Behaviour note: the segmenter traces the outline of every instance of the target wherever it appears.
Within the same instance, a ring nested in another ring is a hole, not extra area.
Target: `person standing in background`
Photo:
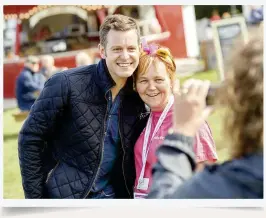
[[[92,58],[85,52],[80,52],[76,55],[75,59],[76,65],[76,67],[89,65],[92,64],[93,64]]]
[[[23,111],[29,111],[34,103],[43,87],[45,82],[45,78],[41,75],[39,73],[39,58],[35,56],[28,56],[25,60],[24,67],[16,80],[16,94],[17,104],[20,110]]]

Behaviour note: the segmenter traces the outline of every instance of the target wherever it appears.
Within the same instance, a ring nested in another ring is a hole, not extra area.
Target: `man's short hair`
[[[105,48],[107,44],[107,36],[109,32],[111,29],[117,31],[125,31],[134,30],[135,28],[138,37],[138,41],[140,44],[140,30],[136,20],[133,18],[119,14],[114,14],[116,15],[110,15],[106,17],[103,23],[100,28],[100,44]]]
[[[34,56],[29,55],[31,56],[26,57],[25,62],[26,64],[30,63],[28,64],[36,64],[40,62],[38,61],[40,61],[38,57]]]

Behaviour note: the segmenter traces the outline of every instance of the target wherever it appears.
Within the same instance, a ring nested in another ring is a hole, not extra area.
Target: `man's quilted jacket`
[[[104,94],[115,84],[110,75],[107,69],[105,61],[101,60],[98,64],[68,70],[54,75],[47,81],[43,90],[31,109],[29,116],[25,121],[19,135],[18,143],[19,157],[24,193],[26,198],[72,198],[79,199],[87,197],[95,180],[97,174],[99,170],[103,151],[103,143],[105,127],[105,118],[107,110],[107,101]],[[125,96],[121,103],[119,114],[119,130],[121,137],[121,148],[112,175],[112,183],[115,188],[116,198],[132,198],[132,193],[135,177],[134,155],[133,154],[135,142],[146,124],[147,113],[144,104],[136,92],[132,89],[133,80],[130,76],[127,81],[125,88]]]

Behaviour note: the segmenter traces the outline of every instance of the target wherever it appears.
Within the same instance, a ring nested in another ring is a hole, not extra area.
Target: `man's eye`
[[[154,81],[159,82],[163,82],[165,80],[161,79],[157,79]]]
[[[117,48],[113,49],[113,51],[121,51],[121,49],[120,48]]]
[[[129,51],[136,51],[136,48],[132,48],[134,47],[130,48],[129,47]]]

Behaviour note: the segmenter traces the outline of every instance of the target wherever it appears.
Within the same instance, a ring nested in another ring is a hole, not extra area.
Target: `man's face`
[[[110,30],[107,36],[107,44],[105,48],[100,45],[100,53],[102,58],[106,60],[107,67],[113,79],[116,81],[116,78],[127,78],[131,76],[136,69],[139,63],[140,47],[136,30],[120,31]]]
[[[37,62],[33,63],[31,63],[30,66],[32,67],[30,67],[33,72],[37,73],[39,70],[39,63]]]

